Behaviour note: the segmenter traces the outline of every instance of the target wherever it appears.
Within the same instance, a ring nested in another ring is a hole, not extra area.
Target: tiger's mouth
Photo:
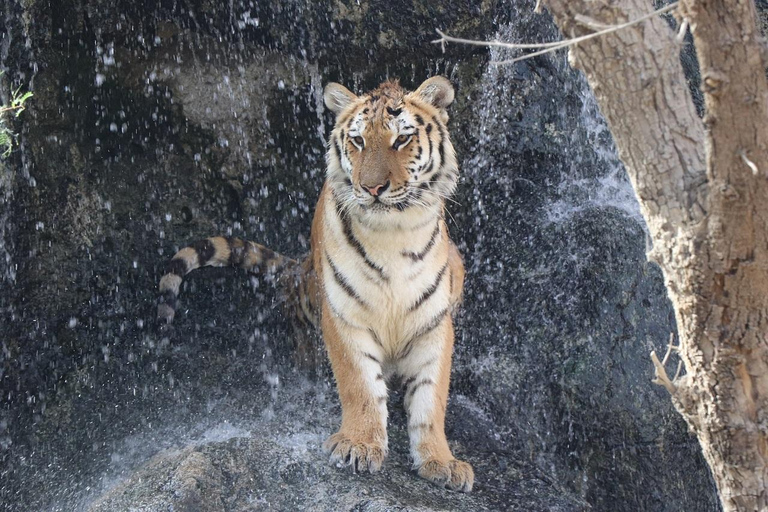
[[[409,187],[404,190],[395,194],[394,196],[364,196],[359,194],[355,194],[358,204],[364,211],[373,212],[378,212],[403,211],[407,209],[418,205],[427,206],[424,201],[419,201],[419,195],[417,187]]]
[[[402,199],[393,201],[390,197],[367,197],[358,195],[357,198],[358,203],[362,209],[369,211],[387,211],[398,206],[405,201]]]

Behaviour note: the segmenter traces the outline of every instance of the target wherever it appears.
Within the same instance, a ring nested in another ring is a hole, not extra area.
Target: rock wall
[[[714,487],[697,446],[663,392],[651,384],[650,348],[662,349],[675,325],[658,269],[645,261],[645,232],[632,193],[584,81],[557,55],[501,68],[488,63],[503,56],[477,47],[430,45],[436,27],[463,37],[542,41],[559,37],[548,15],[533,15],[533,1],[434,2],[420,1],[251,2],[87,0],[15,0],[3,7],[1,94],[20,84],[36,94],[18,124],[20,149],[0,165],[0,333],[0,443],[2,467],[0,502],[7,510],[86,508],[116,510],[141,498],[149,510],[197,499],[184,479],[195,479],[233,501],[197,504],[202,510],[243,509],[254,503],[286,506],[313,487],[326,486],[317,510],[333,510],[335,495],[354,510],[400,509],[627,510],[718,510]],[[310,373],[292,363],[292,332],[275,307],[272,287],[231,270],[207,270],[191,275],[182,293],[182,308],[170,333],[153,329],[154,294],[164,261],[186,242],[220,232],[252,239],[295,257],[306,252],[312,211],[323,179],[324,139],[333,122],[320,101],[324,83],[339,81],[360,92],[394,76],[412,88],[434,73],[449,76],[458,89],[450,127],[464,172],[448,224],[468,266],[465,303],[459,318],[448,435],[479,470],[473,497],[440,494],[408,474],[401,408],[394,404],[392,459],[383,476],[368,479],[327,469],[318,443],[336,427],[338,407],[327,366]],[[241,483],[271,475],[289,489],[281,496]],[[301,438],[300,457],[280,443],[288,435]],[[170,473],[182,483],[159,490],[146,482],[163,481]],[[237,431],[225,439],[207,436],[224,425]]]

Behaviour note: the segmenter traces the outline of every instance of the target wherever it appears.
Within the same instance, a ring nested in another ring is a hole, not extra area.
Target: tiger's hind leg
[[[453,490],[468,492],[472,490],[474,479],[474,473],[471,464],[455,459],[448,445],[444,430],[448,396],[454,331],[450,314],[445,314],[444,318],[432,331],[417,339],[412,340],[408,352],[398,364],[398,372],[404,377],[404,403],[408,417],[408,430],[414,467],[420,476],[440,486],[446,486]]]
[[[330,453],[330,462],[351,466],[354,470],[375,472],[379,470],[388,453],[387,422],[387,389],[382,370],[383,355],[380,347],[369,331],[354,328],[332,313],[326,302],[321,319],[322,331],[335,378],[342,407],[342,421],[340,429],[324,443],[323,448]]]

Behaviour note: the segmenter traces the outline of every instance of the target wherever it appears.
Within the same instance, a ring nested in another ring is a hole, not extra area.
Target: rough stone
[[[487,63],[505,55],[475,47],[430,45],[436,27],[463,37],[540,41],[559,37],[548,15],[533,15],[533,0],[440,3],[340,0],[333,2],[148,2],[85,0],[7,2],[0,24],[7,86],[31,88],[35,95],[18,124],[20,149],[0,165],[0,425],[0,507],[15,510],[127,507],[134,497],[148,506],[244,510],[302,501],[315,488],[323,490],[316,509],[329,511],[334,497],[353,510],[627,510],[719,510],[714,490],[698,446],[662,391],[651,384],[650,348],[661,349],[675,327],[659,270],[645,261],[645,233],[632,193],[583,79],[557,55],[502,68]],[[309,377],[291,362],[292,330],[276,309],[273,287],[225,268],[196,272],[185,282],[175,326],[163,333],[153,329],[154,295],[164,261],[186,242],[220,233],[252,239],[295,257],[307,251],[310,220],[324,172],[324,138],[332,124],[321,102],[322,84],[339,80],[359,92],[394,76],[410,87],[437,73],[450,77],[458,89],[450,124],[464,174],[448,222],[468,268],[465,302],[459,318],[447,435],[477,468],[477,492],[462,497],[427,486],[408,470],[401,420],[394,416],[392,454],[381,476],[355,476],[326,466],[318,445],[338,424],[338,406],[326,365]],[[225,423],[243,430],[231,439],[206,439],[204,433]],[[280,443],[285,435],[308,439],[300,456]]]

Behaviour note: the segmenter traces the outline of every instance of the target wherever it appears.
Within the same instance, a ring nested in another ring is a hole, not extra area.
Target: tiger
[[[332,464],[374,473],[380,470],[388,452],[388,385],[398,381],[402,387],[413,470],[421,477],[437,485],[461,492],[471,492],[475,476],[471,465],[454,457],[446,439],[445,426],[454,339],[453,314],[461,300],[465,273],[460,253],[450,237],[445,219],[446,202],[456,190],[459,174],[458,160],[448,132],[448,108],[454,100],[454,88],[446,77],[436,76],[426,80],[414,91],[405,90],[397,80],[389,80],[359,97],[341,84],[329,83],[323,90],[324,105],[335,115],[335,124],[327,142],[326,175],[311,224],[310,253],[299,262],[256,243],[235,238],[213,237],[188,246],[175,253],[160,283],[159,320],[169,323],[173,319],[183,275],[202,266],[234,266],[270,276],[290,274],[295,313],[310,324],[320,327],[342,408],[340,428],[322,444]]]

